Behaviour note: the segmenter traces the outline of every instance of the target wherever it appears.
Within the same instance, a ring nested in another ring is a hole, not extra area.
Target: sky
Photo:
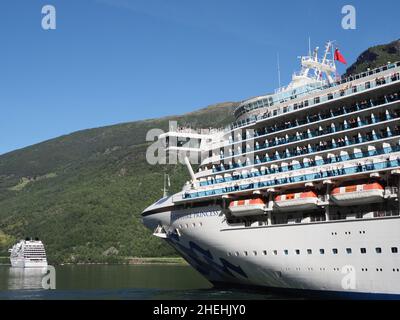
[[[279,52],[282,83],[287,85],[293,72],[299,70],[299,56],[307,54],[309,37],[313,46],[323,48],[326,40],[334,40],[349,63],[354,62],[358,55],[370,46],[389,42],[400,38],[399,20],[400,0],[367,1],[363,0],[332,1],[296,0],[267,1],[263,0],[13,0],[1,0],[0,8],[0,154],[79,130],[145,119],[186,113],[208,105],[226,101],[240,101],[253,96],[269,93],[278,87],[277,56]],[[352,4],[356,10],[356,30],[342,29],[342,6]],[[42,29],[42,8],[46,5],[53,5],[56,11],[56,30]],[[340,64],[338,72],[343,73],[346,67]]]

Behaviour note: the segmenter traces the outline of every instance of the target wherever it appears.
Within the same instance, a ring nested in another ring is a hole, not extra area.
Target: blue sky
[[[217,102],[234,101],[269,92],[278,86],[276,61],[277,51],[280,55],[282,83],[287,83],[292,73],[298,69],[298,56],[307,53],[309,35],[313,45],[323,47],[326,40],[336,40],[348,62],[353,62],[360,53],[369,46],[388,42],[400,38],[398,17],[400,2],[392,0],[368,1],[327,1],[185,0],[45,0],[2,0],[0,6],[0,106],[2,113],[0,129],[0,154],[78,130],[143,119],[185,113]],[[41,27],[41,8],[47,4],[55,5],[57,15],[57,30],[44,31]],[[343,30],[341,26],[341,8],[346,4],[353,4],[357,11],[357,30]],[[345,66],[339,66],[339,72],[345,71]]]

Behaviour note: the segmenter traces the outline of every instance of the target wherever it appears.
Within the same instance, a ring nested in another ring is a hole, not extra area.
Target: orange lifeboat
[[[229,206],[229,209],[232,215],[238,217],[250,216],[259,215],[263,215],[265,211],[266,207],[266,204],[263,198],[255,198],[253,199],[249,199],[232,201]]]
[[[384,188],[378,183],[371,183],[369,184],[365,184],[353,185],[341,187],[337,187],[332,190],[331,194],[331,198],[336,204],[341,206],[350,205],[357,205],[373,203],[382,201],[384,197]]]
[[[281,211],[309,210],[317,208],[318,202],[318,197],[316,193],[312,191],[304,192],[279,195],[275,197],[274,202],[275,206]]]

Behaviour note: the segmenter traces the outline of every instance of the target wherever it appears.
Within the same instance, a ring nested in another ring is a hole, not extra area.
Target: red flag
[[[344,64],[347,64],[347,62],[344,57],[340,52],[338,48],[336,48],[334,55],[334,59]]]

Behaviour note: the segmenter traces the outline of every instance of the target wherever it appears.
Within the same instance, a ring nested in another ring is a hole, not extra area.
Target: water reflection
[[[256,292],[237,290],[220,290],[212,288],[211,284],[191,267],[178,265],[75,265],[57,266],[56,270],[57,290],[44,290],[41,285],[42,279],[46,272],[46,268],[40,269],[34,269],[12,268],[7,265],[0,265],[0,300],[7,299],[124,299],[189,300],[193,299],[206,300],[228,300],[247,299],[251,300],[264,299],[284,299],[288,297],[261,292]]]
[[[47,268],[16,268],[10,267],[8,273],[8,290],[32,289],[42,289],[42,279],[46,272]]]

